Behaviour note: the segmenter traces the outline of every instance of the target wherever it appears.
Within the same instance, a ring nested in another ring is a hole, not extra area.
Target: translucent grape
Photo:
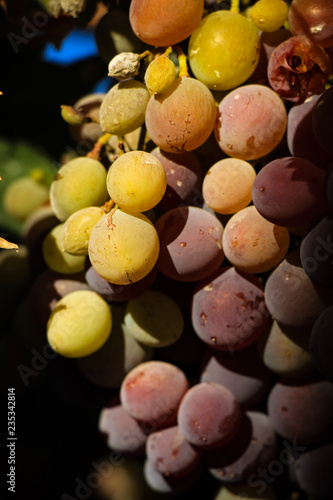
[[[50,192],[50,198],[52,207],[56,215],[60,221],[64,221],[73,213],[85,207],[103,205],[107,198],[106,179],[107,174],[104,167],[99,161],[85,157],[80,157],[72,160],[61,167],[51,185]]]
[[[81,272],[84,268],[85,256],[75,256],[63,251],[62,244],[62,236],[63,224],[59,224],[50,231],[43,242],[42,250],[44,259],[48,267],[54,271],[63,274],[69,274]]]
[[[129,301],[127,305],[124,321],[126,331],[142,344],[153,347],[163,347],[171,344],[177,341],[183,332],[184,324],[183,315],[177,304],[170,298],[166,295],[160,292],[152,290],[148,291],[137,298]]]
[[[206,141],[213,130],[216,117],[216,105],[213,96],[206,86],[193,78],[183,77],[176,79],[166,92],[161,95],[156,94],[151,97],[148,104],[146,112],[146,123],[148,134],[155,144],[165,151],[173,153],[181,153],[194,150]]]
[[[167,55],[162,55],[155,58],[149,65],[146,71],[145,76],[145,81],[146,85],[150,92],[154,93],[161,94],[167,90],[173,83],[176,77],[176,68],[174,64]]]
[[[275,31],[282,26],[288,17],[288,6],[286,2],[282,0],[258,0],[252,8],[250,12],[250,16],[251,20],[258,29],[265,32],[270,32]]]
[[[272,224],[261,216],[254,206],[250,206],[238,212],[231,217],[226,225],[222,238],[224,252],[228,260],[239,270],[250,273],[259,273],[267,271],[273,268],[282,261],[288,251],[289,243],[289,233],[286,228]]]
[[[283,102],[276,93],[269,88],[262,85],[246,85],[230,92],[220,103],[218,109],[218,118],[215,128],[215,135],[220,147],[227,155],[248,161],[262,157],[272,151],[280,142],[286,130],[287,124],[287,114]]]
[[[103,131],[117,135],[122,136],[133,131],[144,123],[146,109],[149,99],[149,92],[146,86],[141,82],[134,80],[127,80],[117,84],[111,88],[104,98],[101,105],[100,112],[100,123]]]
[[[133,214],[117,209],[104,217],[96,224],[91,234],[88,251],[91,263],[97,272],[105,279],[115,284],[124,285],[136,282],[145,277],[153,268],[157,260],[159,252],[159,241],[157,233],[152,223],[142,214]]]
[[[111,198],[121,209],[133,212],[144,212],[149,210],[158,204],[161,200],[165,192],[167,183],[166,179],[166,175],[162,165],[156,157],[144,151],[133,151],[121,155],[112,165],[109,170],[107,177],[107,186],[108,192]]]
[[[212,89],[221,90],[228,90],[238,86],[246,81],[254,71],[259,61],[260,38],[254,25],[247,19],[241,15],[230,11],[219,11],[208,15],[202,20],[199,26],[190,37],[188,53],[191,68],[196,78]]]
[[[25,220],[39,207],[49,199],[49,191],[47,186],[37,181],[31,177],[22,177],[11,182],[5,191],[3,199],[3,206],[6,213],[20,220]]]
[[[203,197],[208,207],[218,213],[225,214],[232,214],[246,207],[252,201],[252,188],[256,175],[255,171],[251,164],[239,159],[227,158],[215,163],[208,171],[204,179],[202,189]]]
[[[88,255],[88,245],[91,232],[96,223],[106,214],[100,207],[86,207],[72,214],[65,222],[62,229],[62,246],[64,251],[72,255],[80,256],[83,255]]]
[[[199,24],[203,14],[204,0],[160,0],[157,5],[154,0],[132,0],[129,15],[130,23],[134,32],[140,40],[150,45],[157,46],[165,46],[177,44],[189,36]]]
[[[70,293],[61,299],[53,310],[47,325],[47,338],[52,348],[61,355],[67,357],[74,358],[86,356],[98,350],[105,342],[110,334],[112,325],[112,318],[110,309],[108,305],[96,292],[82,290]]]

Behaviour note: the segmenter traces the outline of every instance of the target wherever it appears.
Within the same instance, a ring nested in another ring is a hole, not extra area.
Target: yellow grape
[[[85,256],[75,256],[63,251],[62,246],[62,234],[63,224],[59,224],[51,230],[43,241],[42,250],[43,256],[46,263],[49,268],[56,272],[64,274],[71,274],[80,272],[84,270]]]
[[[80,290],[68,294],[58,302],[52,312],[47,325],[47,337],[52,349],[63,356],[73,358],[77,358],[89,355],[98,350],[106,341],[110,334],[112,326],[112,317],[110,309],[106,301],[95,292],[87,290]]]
[[[147,87],[149,91],[153,93],[160,94],[166,91],[173,83],[176,77],[176,68],[174,64],[168,56],[163,54],[155,58],[149,65],[146,71],[145,76],[145,82]]]
[[[208,171],[204,179],[202,189],[203,197],[208,207],[218,213],[225,214],[233,214],[246,207],[252,201],[252,187],[256,176],[256,172],[250,163],[236,158],[226,158],[215,163]]]
[[[167,183],[165,171],[161,163],[156,157],[149,153],[142,151],[132,151],[120,156],[112,165],[109,170],[107,177],[107,190],[112,200],[124,210],[132,212],[142,212],[150,210],[160,202],[165,192]]]
[[[96,223],[106,214],[100,207],[86,207],[76,212],[69,217],[63,225],[61,237],[62,239],[62,247],[64,251],[72,255],[81,256],[88,255],[88,244],[91,232]]]
[[[124,285],[137,282],[146,276],[153,268],[157,260],[159,253],[159,239],[155,227],[144,214],[136,213],[129,213],[120,209],[112,210],[112,211],[97,223],[92,232],[89,242],[89,258],[92,265],[98,274],[108,281],[115,284]]]
[[[50,199],[53,210],[60,221],[66,220],[70,215],[79,210],[86,207],[104,204],[107,198],[106,181],[106,171],[103,165],[97,160],[85,157],[80,157],[72,160],[61,167],[51,185],[50,192]]]
[[[288,17],[288,7],[287,3],[283,0],[259,0],[251,9],[250,14],[250,18],[254,25],[260,30],[266,32],[270,32],[278,30],[284,23]]]
[[[188,54],[191,68],[196,78],[212,89],[219,90],[228,90],[240,85],[249,78],[255,69],[259,60],[260,42],[257,30],[250,20],[241,15],[230,11],[222,10],[208,15],[202,20],[199,26],[190,37]]]
[[[45,202],[49,199],[49,188],[31,177],[22,177],[10,183],[4,194],[3,202],[5,211],[11,216],[21,220],[26,220],[30,214],[31,214]]]
[[[146,108],[150,97],[147,87],[141,82],[134,80],[127,80],[117,84],[111,88],[104,98],[100,110],[100,123],[103,131],[120,136],[127,134],[144,124]]]

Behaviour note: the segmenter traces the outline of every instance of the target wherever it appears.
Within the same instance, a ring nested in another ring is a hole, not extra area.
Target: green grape
[[[281,27],[288,18],[288,6],[286,2],[282,0],[259,0],[251,9],[250,14],[250,18],[254,25],[260,30],[266,32],[270,32],[275,31]]]
[[[89,243],[89,257],[92,265],[98,274],[108,281],[115,284],[124,285],[136,282],[145,277],[153,268],[157,260],[159,252],[159,239],[154,225],[141,213],[132,214],[118,209],[112,211],[98,222],[92,231]]]
[[[31,177],[21,177],[10,184],[6,190],[4,196],[3,203],[5,211],[10,215],[20,220],[25,220],[39,207],[49,199],[49,190],[45,185]]]
[[[188,54],[191,68],[196,78],[212,89],[219,90],[227,90],[239,86],[249,78],[255,69],[259,61],[260,41],[257,30],[253,24],[243,16],[232,11],[221,10],[208,15],[202,20],[199,26],[190,37]]]
[[[160,202],[165,192],[167,183],[165,171],[161,163],[156,157],[149,153],[142,151],[134,151],[123,154],[114,162],[109,170],[107,177],[107,190],[112,200],[124,210],[132,212],[142,212],[150,210]]]
[[[173,300],[163,293],[156,291],[148,291],[138,297],[129,301],[127,306],[124,320],[125,330],[135,338],[139,342],[147,346],[154,347],[163,347],[172,344],[178,340],[183,332],[184,324],[182,313],[178,306]]]
[[[110,309],[107,303],[95,292],[87,290],[80,290],[70,293],[59,300],[52,312],[47,325],[47,335],[48,341],[53,350],[65,357],[76,358],[86,356],[98,350],[106,341],[110,334],[112,326],[112,317]]]
[[[76,212],[69,217],[63,225],[61,237],[63,250],[71,255],[80,256],[84,256],[88,255],[88,245],[91,232],[96,223],[106,214],[100,207],[86,207]]]
[[[104,204],[107,198],[106,181],[106,171],[103,165],[97,160],[85,157],[80,157],[72,160],[61,167],[51,185],[50,192],[50,198],[52,207],[56,215],[60,221],[66,220],[70,215],[79,210],[86,207]]]
[[[163,54],[155,58],[149,65],[146,71],[145,76],[145,82],[147,87],[149,91],[153,93],[160,94],[166,91],[173,83],[176,77],[176,68],[174,64],[168,56]]]
[[[63,251],[62,246],[62,232],[64,224],[58,224],[47,235],[43,242],[42,251],[44,259],[48,267],[54,271],[64,274],[71,274],[80,272],[84,270],[85,256],[75,256]]]
[[[146,86],[141,82],[134,80],[128,80],[119,83],[111,88],[104,98],[101,105],[100,112],[100,123],[103,131],[113,134],[121,136],[133,131],[144,123],[146,109],[149,99],[149,92]]]

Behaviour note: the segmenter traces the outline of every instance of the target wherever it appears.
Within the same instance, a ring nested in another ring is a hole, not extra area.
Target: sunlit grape
[[[68,218],[63,225],[61,238],[62,240],[62,246],[64,251],[72,255],[88,255],[88,243],[91,232],[96,223],[106,214],[100,207],[88,207],[77,211]]]
[[[144,212],[156,206],[162,199],[166,189],[166,175],[161,163],[157,158],[149,153],[142,151],[133,151],[121,155],[112,165],[109,170],[107,177],[107,189],[112,200],[123,209],[132,212]]]
[[[190,38],[188,54],[191,68],[196,78],[212,89],[221,90],[231,89],[245,82],[254,71],[259,61],[260,41],[257,30],[250,20],[241,15],[234,12],[223,10],[208,15],[201,22]]]
[[[82,290],[73,292],[67,295],[61,299],[53,310],[47,325],[47,334],[48,340],[51,346],[55,351],[64,356],[74,358],[86,356],[92,353],[101,347],[107,339],[110,334],[112,325],[112,318],[110,309],[107,303],[95,292]]]
[[[142,214],[138,213],[134,214],[118,209],[113,212],[112,211],[98,222],[91,233],[88,250],[91,263],[97,272],[105,279],[115,284],[124,285],[136,282],[143,278],[151,271],[155,264],[159,253],[159,241],[157,233],[152,223]]]

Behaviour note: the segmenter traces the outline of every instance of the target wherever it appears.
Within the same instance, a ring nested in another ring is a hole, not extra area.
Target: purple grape
[[[333,337],[332,333],[333,329],[333,306],[331,305],[317,319],[312,329],[310,339],[310,353],[313,361],[317,369],[327,377],[333,380],[333,365],[332,361],[333,357]]]
[[[263,331],[269,315],[266,308],[262,284],[258,278],[250,274],[244,274],[233,268],[224,268],[217,271],[207,279],[199,283],[193,296],[191,317],[194,330],[201,339],[212,348],[216,349],[233,351],[245,347],[255,341]]]
[[[300,249],[300,254],[302,266],[309,277],[313,282],[326,288],[333,288],[333,265],[332,261],[333,247],[332,235],[333,236],[333,217],[325,217],[318,223],[308,231],[302,241]]]
[[[278,440],[269,417],[266,414],[258,412],[247,412],[243,416],[240,428],[233,440],[226,445],[213,451],[207,452],[204,455],[211,473],[214,477],[224,482],[232,482],[246,481],[250,475],[258,469],[265,467],[276,457],[278,450]]]
[[[318,376],[306,379],[292,380],[282,380],[273,387],[269,395],[268,402],[268,412],[276,432],[289,441],[296,441],[297,444],[307,446],[314,446],[324,441],[332,435],[333,407],[333,383],[325,380],[318,380]]]
[[[333,127],[331,118],[333,115],[333,88],[331,87],[324,92],[323,92],[317,102],[312,115],[312,121],[314,133],[318,141],[323,148],[333,157],[333,143],[332,139],[333,135]]]
[[[197,466],[201,458],[201,452],[194,448],[183,436],[178,426],[174,426],[169,428],[150,434],[147,440],[146,447],[146,451],[147,457],[155,469],[159,472],[168,476],[181,476],[190,472]]]
[[[144,453],[147,436],[144,432],[140,425],[140,423],[128,414],[121,405],[117,405],[110,408],[103,408],[99,417],[99,430],[107,435],[107,445],[111,448],[122,453],[131,455]]]
[[[156,223],[156,227],[160,240],[160,254],[157,262],[157,266],[160,271],[171,279],[178,281],[197,281],[208,276],[220,266],[224,258],[222,246],[222,241],[223,227],[219,220],[212,214],[200,208],[190,206],[172,209],[161,216]]]
[[[299,486],[306,494],[317,499],[332,499],[333,483],[332,467],[333,459],[333,442],[330,442],[321,446],[305,451],[295,462],[296,476]]]
[[[241,418],[241,414],[239,404],[231,392],[226,388],[220,384],[208,383],[199,383],[187,391],[180,404],[178,415],[178,425],[181,432],[188,441],[193,445],[208,449],[211,449],[225,444],[233,438],[239,429]]]
[[[325,210],[326,206],[324,194],[324,184],[325,174],[323,170],[319,168],[314,164],[301,158],[291,157],[286,157],[272,161],[262,168],[258,174],[254,182],[252,192],[253,203],[260,214],[266,219],[274,224],[287,227],[291,227],[304,225],[304,220],[308,225]]]

